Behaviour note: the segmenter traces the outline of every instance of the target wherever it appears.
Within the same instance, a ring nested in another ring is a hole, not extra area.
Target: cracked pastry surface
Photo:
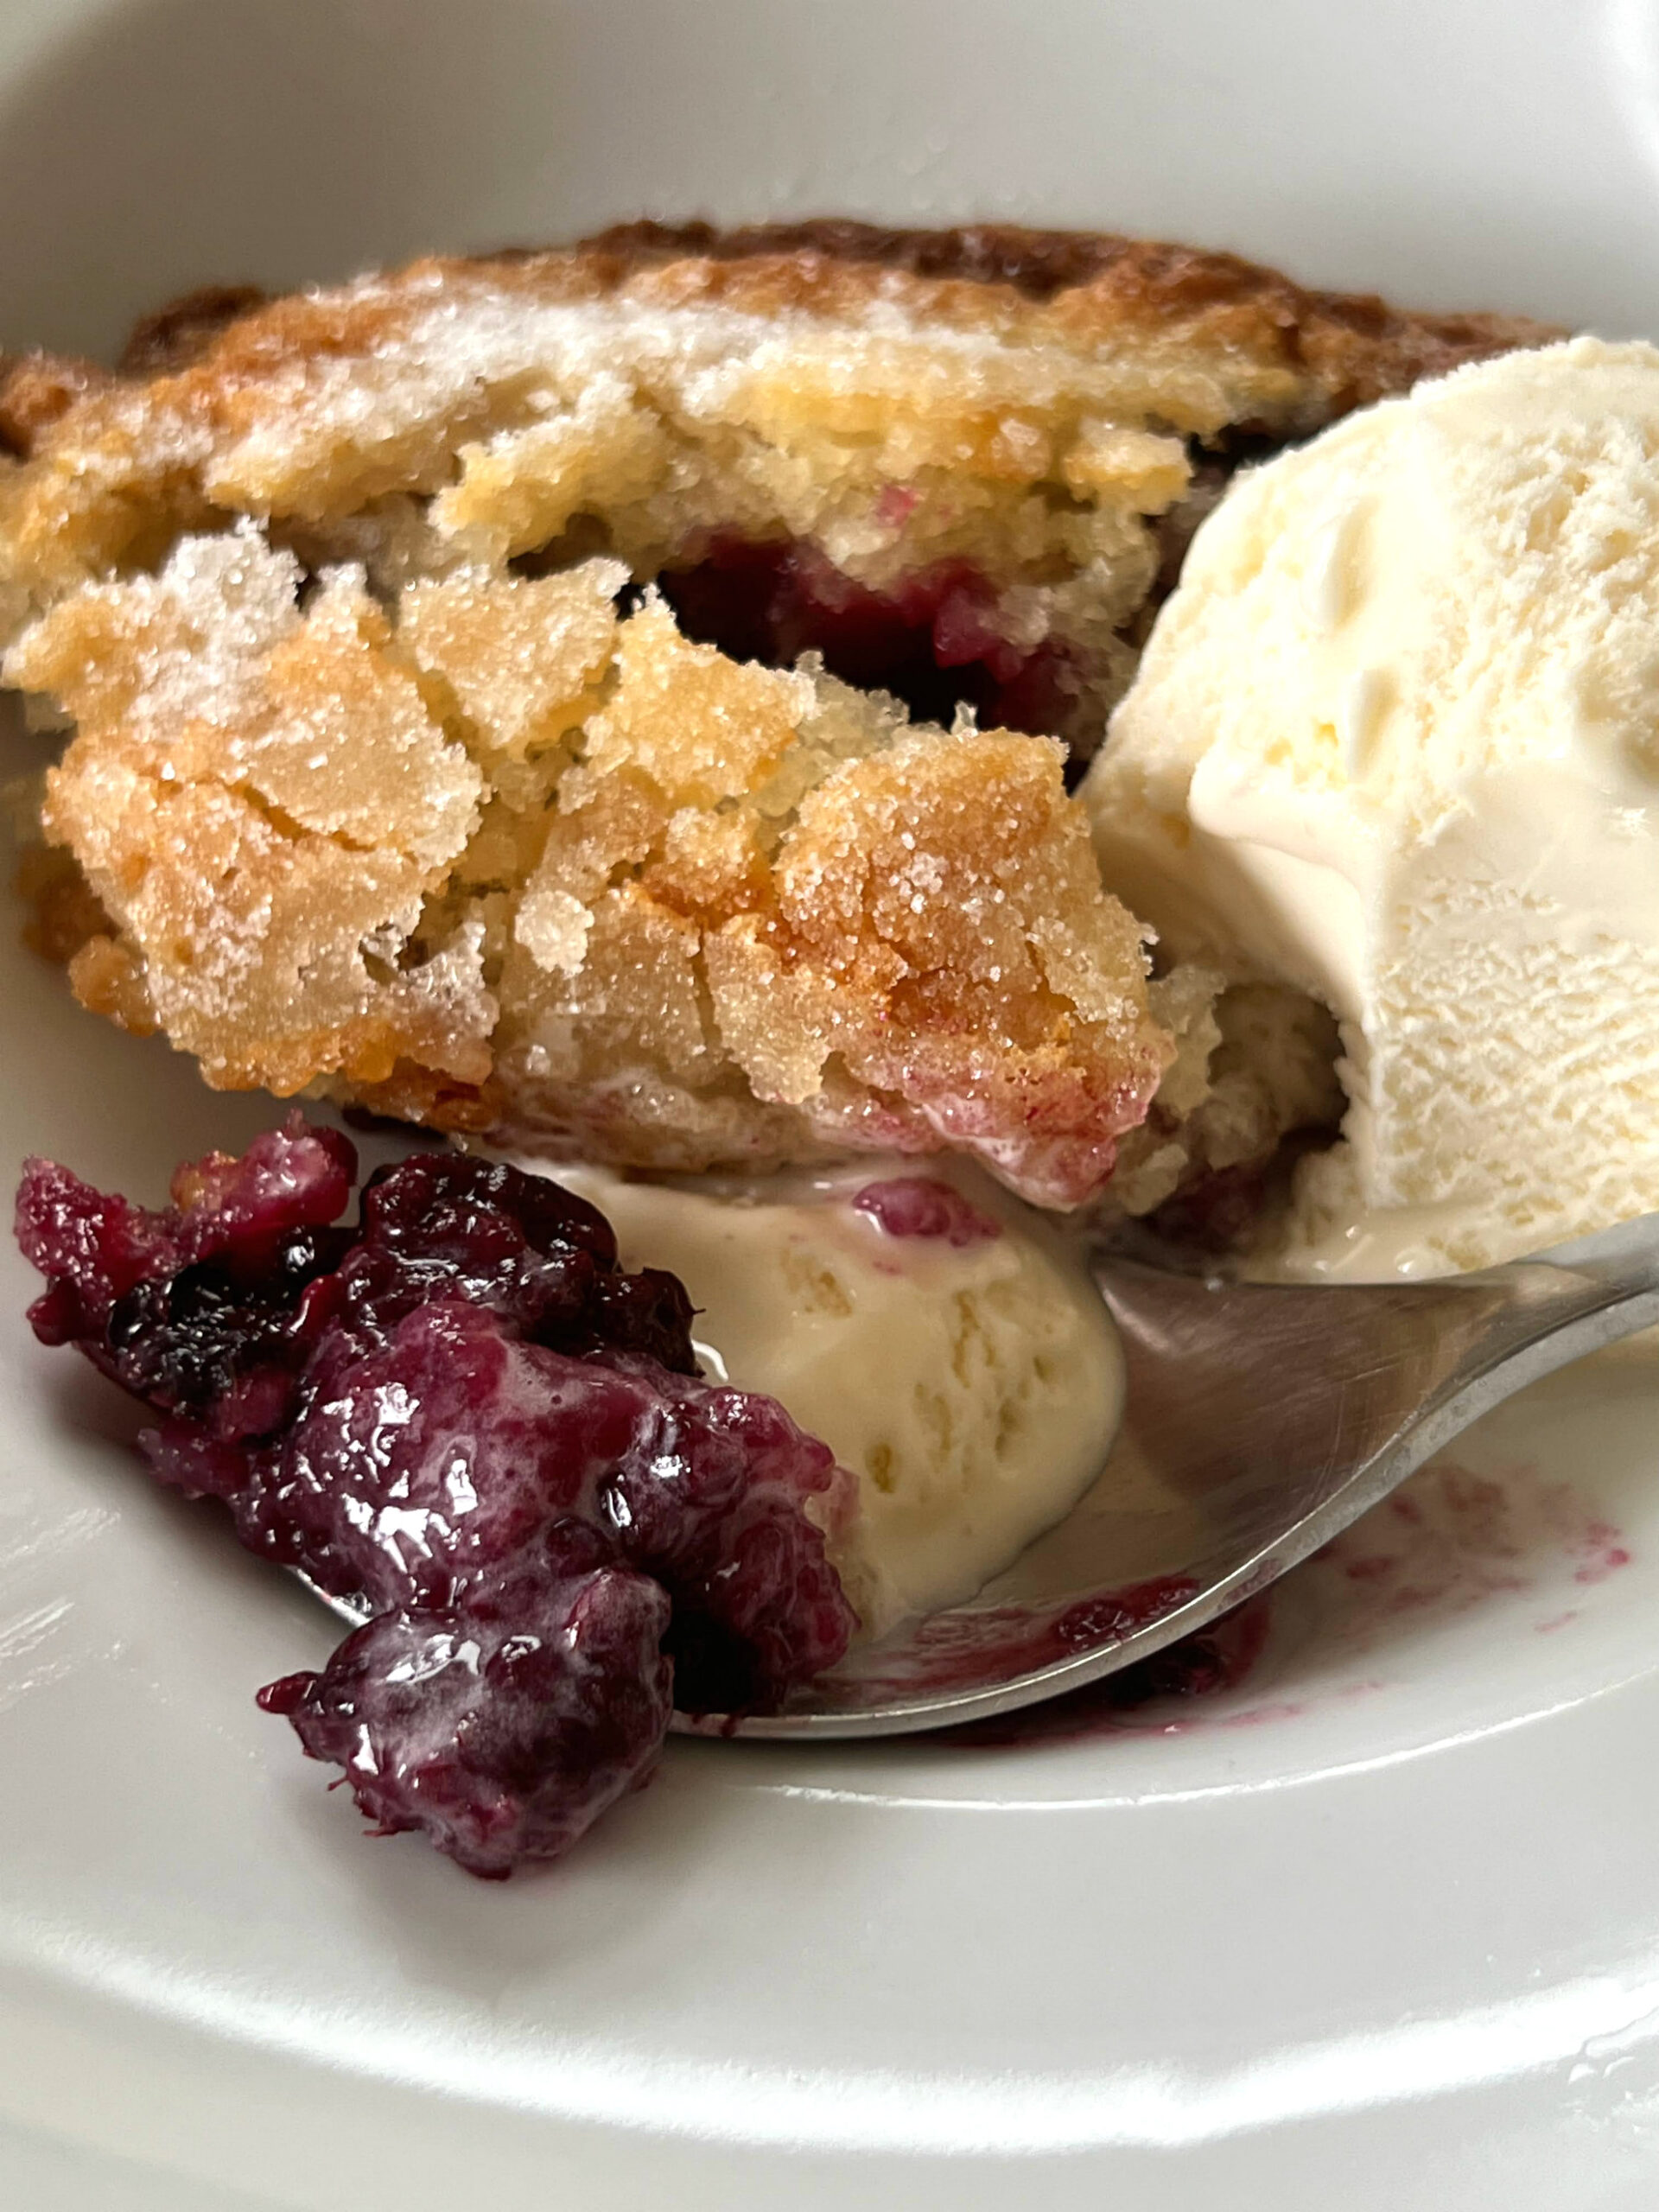
[[[67,950],[79,997],[135,1029],[160,1028],[218,1084],[328,1093],[405,1117],[632,1166],[763,1166],[856,1149],[967,1148],[1038,1203],[1073,1205],[1101,1188],[1176,1049],[1147,1001],[1141,930],[1100,884],[1081,814],[1063,785],[1065,746],[1085,753],[1134,664],[1133,639],[1192,483],[1196,441],[1295,435],[1429,369],[1541,335],[1521,322],[1404,317],[1185,250],[1012,232],[887,235],[836,225],[731,237],[639,226],[569,252],[436,262],[279,302],[202,295],[144,326],[121,373],[31,357],[0,383],[0,612],[11,640],[3,674],[74,727],[41,818],[79,874],[46,874],[41,938]],[[892,696],[838,680],[835,668],[937,707],[948,694],[1018,729],[910,719]]]

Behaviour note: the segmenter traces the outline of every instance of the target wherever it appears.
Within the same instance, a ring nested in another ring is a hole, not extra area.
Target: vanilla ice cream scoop
[[[559,1167],[556,1176],[599,1205],[614,1224],[626,1265],[664,1267],[681,1277],[698,1310],[693,1336],[706,1372],[778,1399],[802,1427],[827,1443],[856,1482],[853,1511],[828,1531],[830,1550],[867,1634],[970,1596],[1071,1508],[1105,1462],[1122,1408],[1124,1367],[1115,1331],[1079,1261],[1004,1195],[973,1178],[972,1193],[899,1166],[873,1179],[868,1162],[848,1176],[777,1180],[775,1198],[636,1181],[599,1169]]]
[[[1313,993],[1339,1017],[1350,1106],[1336,1149],[1302,1164],[1283,1265],[1301,1274],[1428,1273],[1488,1263],[1659,1205],[1659,350],[1583,339],[1474,366],[1351,416],[1306,445],[1240,477],[1198,535],[1085,789],[1106,881],[1157,929],[1168,951]]]

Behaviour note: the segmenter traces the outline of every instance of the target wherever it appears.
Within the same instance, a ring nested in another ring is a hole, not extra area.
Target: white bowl
[[[251,1691],[327,1648],[325,1617],[238,1554],[207,1511],[155,1495],[129,1461],[126,1414],[22,1325],[27,1272],[8,1249],[0,1289],[0,2200],[25,2212],[234,2212],[234,2208],[647,2207],[933,2208],[1303,2206],[1555,2212],[1659,2202],[1659,1802],[1655,1385],[1643,1372],[1575,1376],[1490,1423],[1406,1503],[1288,1586],[1264,1671],[1231,1696],[1077,1740],[795,1751],[677,1743],[659,1782],[554,1872],[485,1889],[407,1840],[373,1847]],[[424,249],[554,238],[636,213],[1082,222],[1237,248],[1316,282],[1384,289],[1408,304],[1521,308],[1621,334],[1652,329],[1659,293],[1659,29],[1648,0],[1404,0],[1363,8],[1301,0],[11,0],[0,10],[0,340],[107,352],[138,310],[210,279],[289,284]],[[0,931],[0,1169],[35,1147],[153,1197],[176,1156],[245,1136],[270,1108],[206,1093],[186,1065],[83,1016]]]

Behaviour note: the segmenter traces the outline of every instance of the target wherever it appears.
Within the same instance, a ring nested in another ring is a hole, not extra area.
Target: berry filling
[[[905,1176],[875,1180],[861,1188],[850,1200],[851,1208],[869,1217],[887,1235],[899,1238],[942,1239],[957,1249],[999,1238],[1001,1224],[976,1208],[955,1187],[935,1178]]]
[[[359,1808],[382,1834],[416,1828],[474,1874],[500,1878],[521,1860],[556,1857],[656,1763],[673,1707],[723,1713],[768,1705],[842,1656],[855,1622],[806,1501],[836,1497],[848,1478],[772,1399],[705,1382],[690,1349],[690,1302],[673,1275],[621,1270],[611,1228],[599,1211],[548,1180],[454,1154],[416,1155],[369,1179],[355,1226],[335,1226],[357,1175],[350,1141],[294,1117],[236,1160],[217,1154],[175,1176],[172,1206],[156,1213],[96,1191],[50,1161],[27,1163],[16,1211],[19,1245],[48,1281],[29,1317],[42,1342],[73,1344],[162,1417],[143,1444],[156,1477],[188,1494],[222,1499],[245,1545],[369,1616],[321,1672],[291,1675],[260,1693],[264,1708],[288,1716],[309,1754],[342,1766]]]
[[[973,564],[962,559],[935,563],[880,592],[855,582],[808,540],[753,540],[720,532],[696,549],[696,558],[665,570],[658,580],[684,633],[738,658],[789,667],[804,652],[817,652],[830,674],[861,689],[886,690],[903,701],[914,719],[950,724],[960,703],[973,708],[982,726],[1044,734],[1065,734],[1084,688],[1084,671],[1073,649],[1050,637],[1028,645],[1015,642],[1000,615],[997,591]]]

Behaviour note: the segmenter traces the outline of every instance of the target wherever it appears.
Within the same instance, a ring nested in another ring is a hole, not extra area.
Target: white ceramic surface
[[[151,1492],[128,1459],[124,1409],[22,1328],[25,1270],[0,1254],[0,2197],[22,2212],[434,2212],[474,2205],[841,2212],[879,2193],[909,2212],[1097,2207],[1649,2212],[1659,2197],[1658,1383],[1638,1365],[1577,1374],[1503,1414],[1283,1593],[1257,1673],[1227,1696],[1057,1740],[790,1750],[677,1742],[661,1778],[561,1869],[499,1889],[472,1884],[409,1840],[372,1846],[251,1690],[326,1649],[326,1618],[239,1555],[207,1514]],[[1615,332],[1659,331],[1659,15],[1648,0],[0,0],[0,339],[107,347],[136,308],[212,276],[291,281],[424,246],[550,236],[630,213],[816,212],[1091,221],[1230,245],[1415,302],[1532,308]],[[33,1147],[154,1196],[179,1154],[245,1135],[264,1110],[203,1092],[186,1067],[78,1015],[0,930],[0,1173]]]

